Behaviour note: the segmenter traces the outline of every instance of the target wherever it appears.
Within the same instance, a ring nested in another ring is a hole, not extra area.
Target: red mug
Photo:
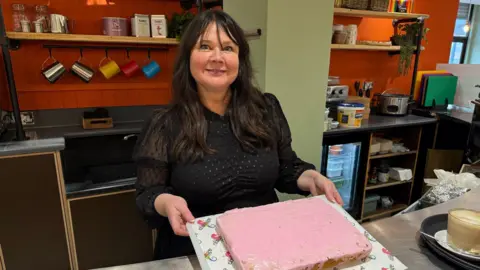
[[[121,69],[121,70],[125,75],[127,77],[132,77],[139,69],[140,71],[140,67],[135,60],[132,60],[122,66]]]

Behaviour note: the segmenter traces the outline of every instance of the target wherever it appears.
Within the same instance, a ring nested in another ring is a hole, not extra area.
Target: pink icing
[[[235,262],[237,269],[271,270],[276,269],[289,270],[321,268],[330,258],[337,261],[349,261],[366,257],[370,254],[372,247],[367,238],[362,234],[339,212],[318,197],[278,203],[258,207],[239,209],[228,211],[217,219],[217,231],[223,238]]]

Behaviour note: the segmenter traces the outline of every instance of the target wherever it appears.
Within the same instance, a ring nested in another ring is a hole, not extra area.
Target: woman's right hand
[[[187,202],[181,197],[169,194],[160,194],[155,200],[154,204],[157,211],[160,215],[167,217],[173,230],[176,235],[183,236],[189,236],[186,226],[186,222],[193,223],[195,218],[194,218],[187,205]]]

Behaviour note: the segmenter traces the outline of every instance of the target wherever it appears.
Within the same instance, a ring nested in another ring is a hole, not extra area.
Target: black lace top
[[[165,122],[167,117],[172,117],[164,110],[158,110],[148,122],[137,143],[134,158],[138,165],[136,188],[137,190],[136,203],[150,225],[157,228],[165,228],[170,233],[160,233],[158,241],[163,242],[165,249],[171,249],[175,244],[169,235],[173,234],[166,218],[160,216],[154,209],[154,201],[157,196],[163,193],[170,193],[184,198],[187,202],[190,210],[195,217],[199,217],[223,212],[230,209],[263,205],[279,201],[274,189],[287,193],[309,194],[298,189],[296,182],[299,176],[307,169],[315,169],[314,166],[299,159],[291,147],[291,136],[289,127],[280,105],[275,96],[271,94],[263,95],[271,112],[272,120],[275,124],[278,135],[277,148],[272,150],[258,149],[257,153],[253,154],[243,151],[230,128],[228,116],[221,116],[212,112],[205,108],[205,118],[208,123],[207,145],[216,150],[215,154],[207,155],[202,161],[188,164],[176,162],[172,157],[170,150],[171,143],[176,135],[173,128],[166,128]],[[175,253],[171,256],[159,254],[163,252],[156,249],[157,259],[175,256],[186,255]],[[179,126],[178,120],[172,122]]]

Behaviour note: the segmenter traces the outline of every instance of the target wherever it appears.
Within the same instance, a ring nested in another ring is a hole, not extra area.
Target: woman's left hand
[[[300,189],[304,191],[310,191],[312,195],[316,196],[325,194],[328,200],[338,203],[339,205],[343,205],[343,201],[334,184],[334,183],[318,172],[314,170],[307,170],[301,174],[297,181],[297,184]]]

